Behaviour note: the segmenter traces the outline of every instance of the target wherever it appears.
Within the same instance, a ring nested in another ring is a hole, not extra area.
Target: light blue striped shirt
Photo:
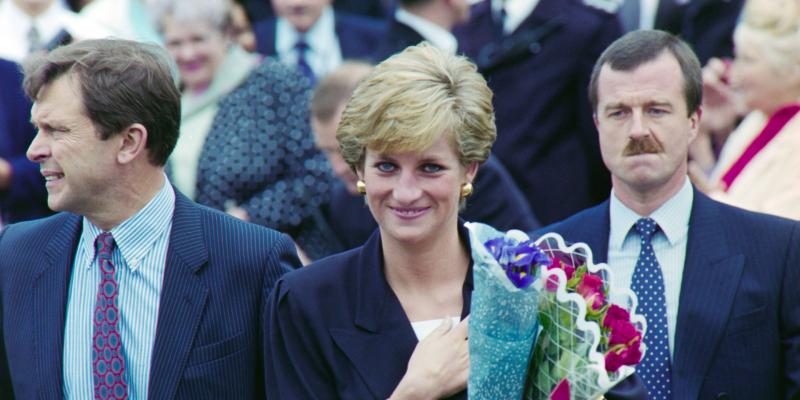
[[[126,366],[129,399],[146,399],[148,394],[149,375],[152,351],[154,344],[160,297],[175,203],[175,192],[165,177],[165,184],[148,204],[130,218],[111,230],[116,245],[112,257],[119,289],[118,298],[120,317],[118,328],[121,336]],[[84,217],[82,232],[77,249],[69,289],[63,349],[63,366],[64,394],[67,399],[93,399],[93,373],[91,359],[93,320],[97,289],[100,281],[99,267],[96,261],[94,243],[101,230]]]
[[[693,189],[687,178],[682,188],[671,198],[649,216],[655,220],[661,229],[653,236],[652,244],[664,278],[670,352],[673,353],[680,291],[687,247],[689,221],[693,199]],[[630,288],[633,274],[641,247],[640,239],[634,228],[636,221],[644,216],[640,216],[620,202],[612,191],[610,199],[610,228],[608,254],[608,263],[613,269],[614,285]]]

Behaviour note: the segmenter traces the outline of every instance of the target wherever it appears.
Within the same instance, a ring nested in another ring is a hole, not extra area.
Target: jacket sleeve
[[[783,284],[781,291],[780,322],[780,332],[783,355],[784,381],[786,390],[785,399],[800,399],[800,297],[797,293],[797,284],[800,280],[800,223],[795,223],[790,240],[785,261]]]

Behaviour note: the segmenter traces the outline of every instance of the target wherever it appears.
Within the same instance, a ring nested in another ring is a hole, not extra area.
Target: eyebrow
[[[655,106],[672,108],[673,104],[669,101],[665,100],[655,100],[644,103],[644,107],[651,107]],[[614,103],[610,103],[605,105],[603,109],[605,111],[623,108],[630,108],[630,106],[620,102],[616,102]]]

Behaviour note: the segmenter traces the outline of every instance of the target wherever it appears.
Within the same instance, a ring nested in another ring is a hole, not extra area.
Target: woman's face
[[[166,47],[176,62],[180,75],[181,82],[189,92],[198,92],[207,88],[213,79],[216,72],[225,56],[228,42],[224,34],[207,21],[198,21],[191,23],[173,21],[169,18],[164,18],[163,29]]]
[[[764,54],[765,50],[746,40],[736,40],[735,58],[731,71],[731,83],[734,89],[742,93],[746,104],[749,109],[757,109],[769,115],[776,111],[781,107],[796,100],[799,95],[797,77],[791,77],[774,66],[770,62]]]
[[[366,184],[368,207],[381,228],[382,239],[408,244],[430,241],[448,234],[448,230],[455,232],[459,205],[461,184],[472,181],[477,170],[477,163],[473,163],[469,168],[465,168],[461,163],[453,146],[447,138],[443,137],[423,153],[409,152],[394,154],[380,153],[367,149],[363,171],[359,174]]]

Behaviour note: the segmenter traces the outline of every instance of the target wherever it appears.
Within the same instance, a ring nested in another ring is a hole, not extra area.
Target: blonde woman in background
[[[750,111],[727,138],[714,165],[695,163],[692,174],[696,185],[714,198],[746,209],[773,214],[794,219],[800,219],[800,112],[800,0],[751,0],[746,3],[742,18],[734,33],[735,59],[729,65],[719,60],[711,60],[704,71],[705,97],[715,101],[711,104],[705,104],[703,119],[713,122],[716,127],[735,124],[735,118],[742,106]],[[700,138],[693,151],[696,160],[713,159],[707,136]],[[709,180],[704,179],[701,169],[711,170]]]

